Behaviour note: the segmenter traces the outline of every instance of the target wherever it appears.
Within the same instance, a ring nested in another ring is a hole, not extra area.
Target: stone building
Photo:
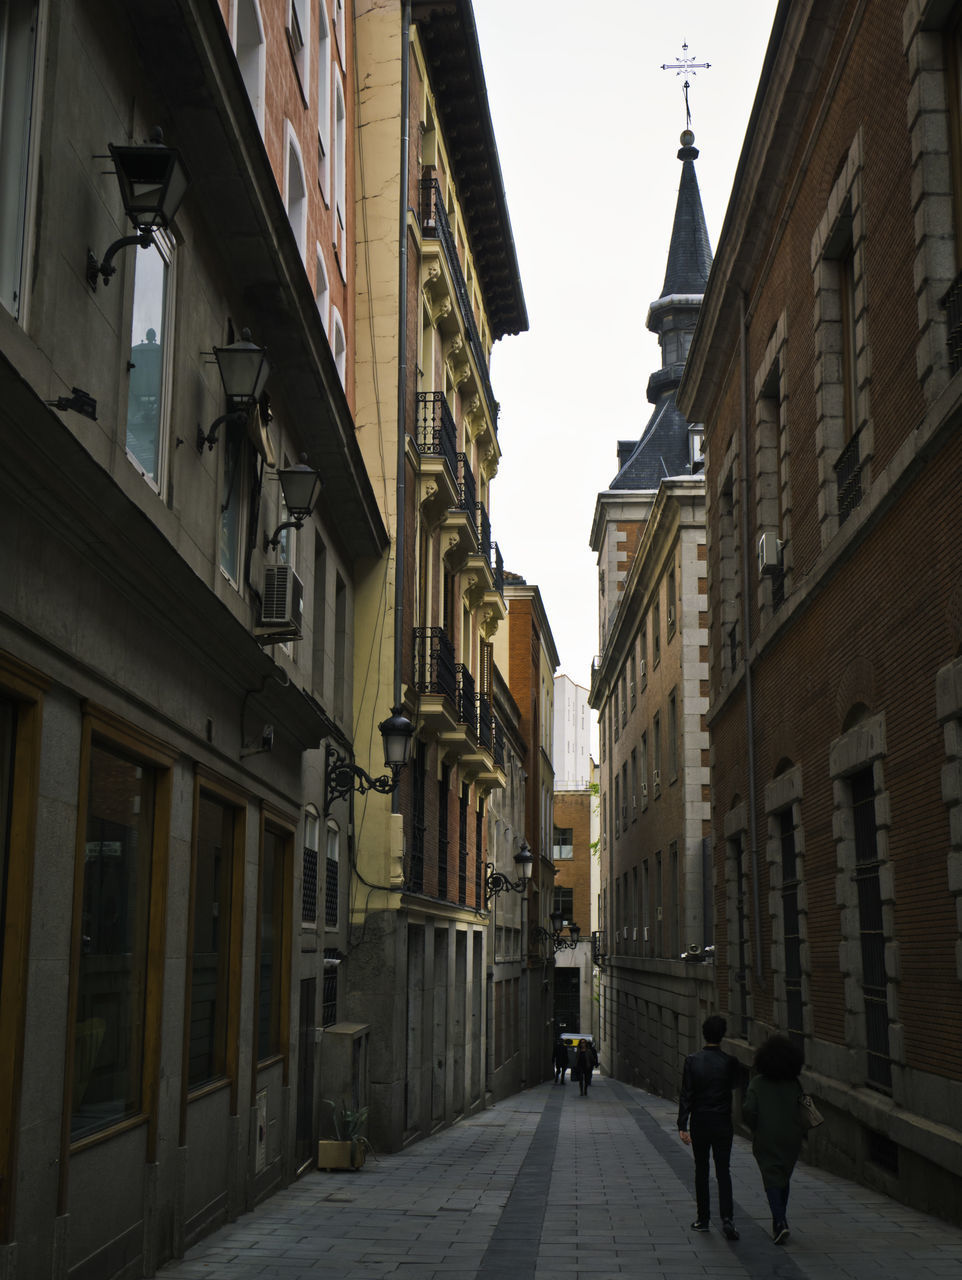
[[[704,422],[709,553],[708,716],[712,739],[712,839],[718,999],[744,1061],[773,1029],[789,1034],[805,1050],[805,1080],[828,1120],[809,1141],[809,1157],[931,1211],[962,1222],[962,893],[958,786],[962,715],[959,494],[962,464],[958,270],[962,262],[959,7],[948,3],[825,3],[783,0],[778,11],[725,222],[678,399],[685,413]]]
[[[712,934],[705,841],[708,829],[708,747],[705,688],[706,600],[704,502],[699,425],[691,424],[674,402],[710,270],[711,254],[695,169],[694,136],[686,130],[678,155],[682,168],[663,288],[649,309],[647,325],[659,338],[663,363],[647,383],[652,415],[640,438],[619,443],[618,470],[608,490],[598,494],[590,542],[598,557],[600,655],[593,668],[590,701],[600,719],[601,910],[605,960],[601,984],[601,1038],[608,1068],[614,1076],[672,1096],[684,1054],[700,1043],[700,1025],[713,999],[711,966],[704,963],[704,949]]]
[[[492,488],[501,452],[488,363],[493,342],[528,326],[470,0],[439,5],[431,0],[366,0],[354,6],[358,81],[356,169],[357,262],[355,387],[357,436],[391,541],[387,554],[370,564],[357,596],[354,700],[355,764],[370,775],[383,771],[378,726],[396,705],[417,728],[411,759],[391,797],[372,790],[343,799],[338,811],[353,831],[350,856],[356,869],[344,979],[346,1018],[369,1031],[367,1060],[370,1136],[378,1147],[392,1150],[484,1105],[487,1062],[485,865],[488,797],[506,783],[503,729],[494,716],[493,637],[506,616],[501,555],[491,535]]]
[[[352,639],[355,589],[389,544],[351,416],[349,331],[354,298],[348,19],[341,4],[170,3],[17,0],[3,7],[0,64],[0,348],[3,566],[0,593],[0,1269],[9,1278],[144,1276],[213,1226],[251,1206],[312,1162],[325,1069],[350,1092],[351,1066],[318,1042],[317,1028],[340,1017],[327,975],[347,938],[347,832],[338,819],[324,830],[325,749],[353,750]],[[319,506],[284,505],[278,477],[303,455],[325,489]],[[254,352],[255,378],[228,392],[228,362]]]

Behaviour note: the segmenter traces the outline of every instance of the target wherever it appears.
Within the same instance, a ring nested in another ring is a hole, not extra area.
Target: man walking
[[[733,1223],[733,1196],[730,1169],[730,1160],[733,1141],[732,1093],[741,1076],[741,1068],[736,1058],[722,1051],[720,1045],[727,1029],[726,1019],[719,1015],[711,1015],[703,1023],[704,1048],[685,1058],[679,1102],[678,1131],[684,1144],[692,1147],[695,1163],[696,1219],[691,1225],[694,1231],[709,1231],[710,1220],[709,1157],[713,1157],[717,1182],[723,1234],[730,1241],[739,1240],[739,1234]]]

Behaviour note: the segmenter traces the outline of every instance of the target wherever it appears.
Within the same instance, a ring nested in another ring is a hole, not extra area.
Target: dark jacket
[[[757,1074],[752,1079],[743,1102],[743,1117],[753,1132],[753,1153],[758,1164],[765,1187],[783,1188],[787,1186],[799,1154],[806,1129],[800,1114],[799,1102],[803,1091],[797,1079],[774,1081]]]
[[[569,1065],[568,1048],[563,1039],[556,1040],[553,1056],[553,1063],[556,1068],[567,1068]]]
[[[679,1102],[678,1131],[688,1131],[690,1117],[699,1115],[731,1118],[733,1089],[740,1083],[742,1073],[739,1061],[716,1046],[707,1046],[685,1058]]]

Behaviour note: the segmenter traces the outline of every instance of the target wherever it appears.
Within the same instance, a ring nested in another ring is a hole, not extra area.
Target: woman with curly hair
[[[787,1208],[791,1177],[807,1129],[800,1112],[799,1101],[803,1093],[799,1080],[803,1062],[802,1052],[784,1035],[773,1035],[759,1048],[754,1059],[755,1072],[747,1090],[743,1105],[743,1117],[753,1132],[753,1153],[760,1170],[773,1217],[773,1242],[781,1245],[788,1239]]]

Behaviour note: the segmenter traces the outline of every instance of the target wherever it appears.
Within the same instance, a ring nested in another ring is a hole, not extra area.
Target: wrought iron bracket
[[[87,283],[96,290],[98,279],[102,275],[105,286],[109,284],[110,279],[117,269],[113,264],[113,257],[123,248],[136,245],[142,248],[150,248],[154,242],[152,230],[145,230],[136,234],[120,238],[111,244],[105,254],[103,260],[99,262],[93,252],[88,249],[86,273]]]
[[[331,804],[338,800],[346,799],[355,789],[360,796],[373,791],[389,796],[396,789],[399,778],[400,765],[392,767],[392,773],[373,778],[359,766],[340,754],[335,747],[328,745],[326,752],[326,768],[324,814],[328,814]]]
[[[493,863],[487,861],[484,889],[485,905],[487,905],[491,898],[505,891],[524,892],[527,879],[523,876],[513,883],[503,872],[496,870]]]
[[[551,943],[555,952],[564,949],[575,949],[581,937],[566,939],[560,931],[556,933],[537,925],[531,925],[531,936],[539,942]]]

